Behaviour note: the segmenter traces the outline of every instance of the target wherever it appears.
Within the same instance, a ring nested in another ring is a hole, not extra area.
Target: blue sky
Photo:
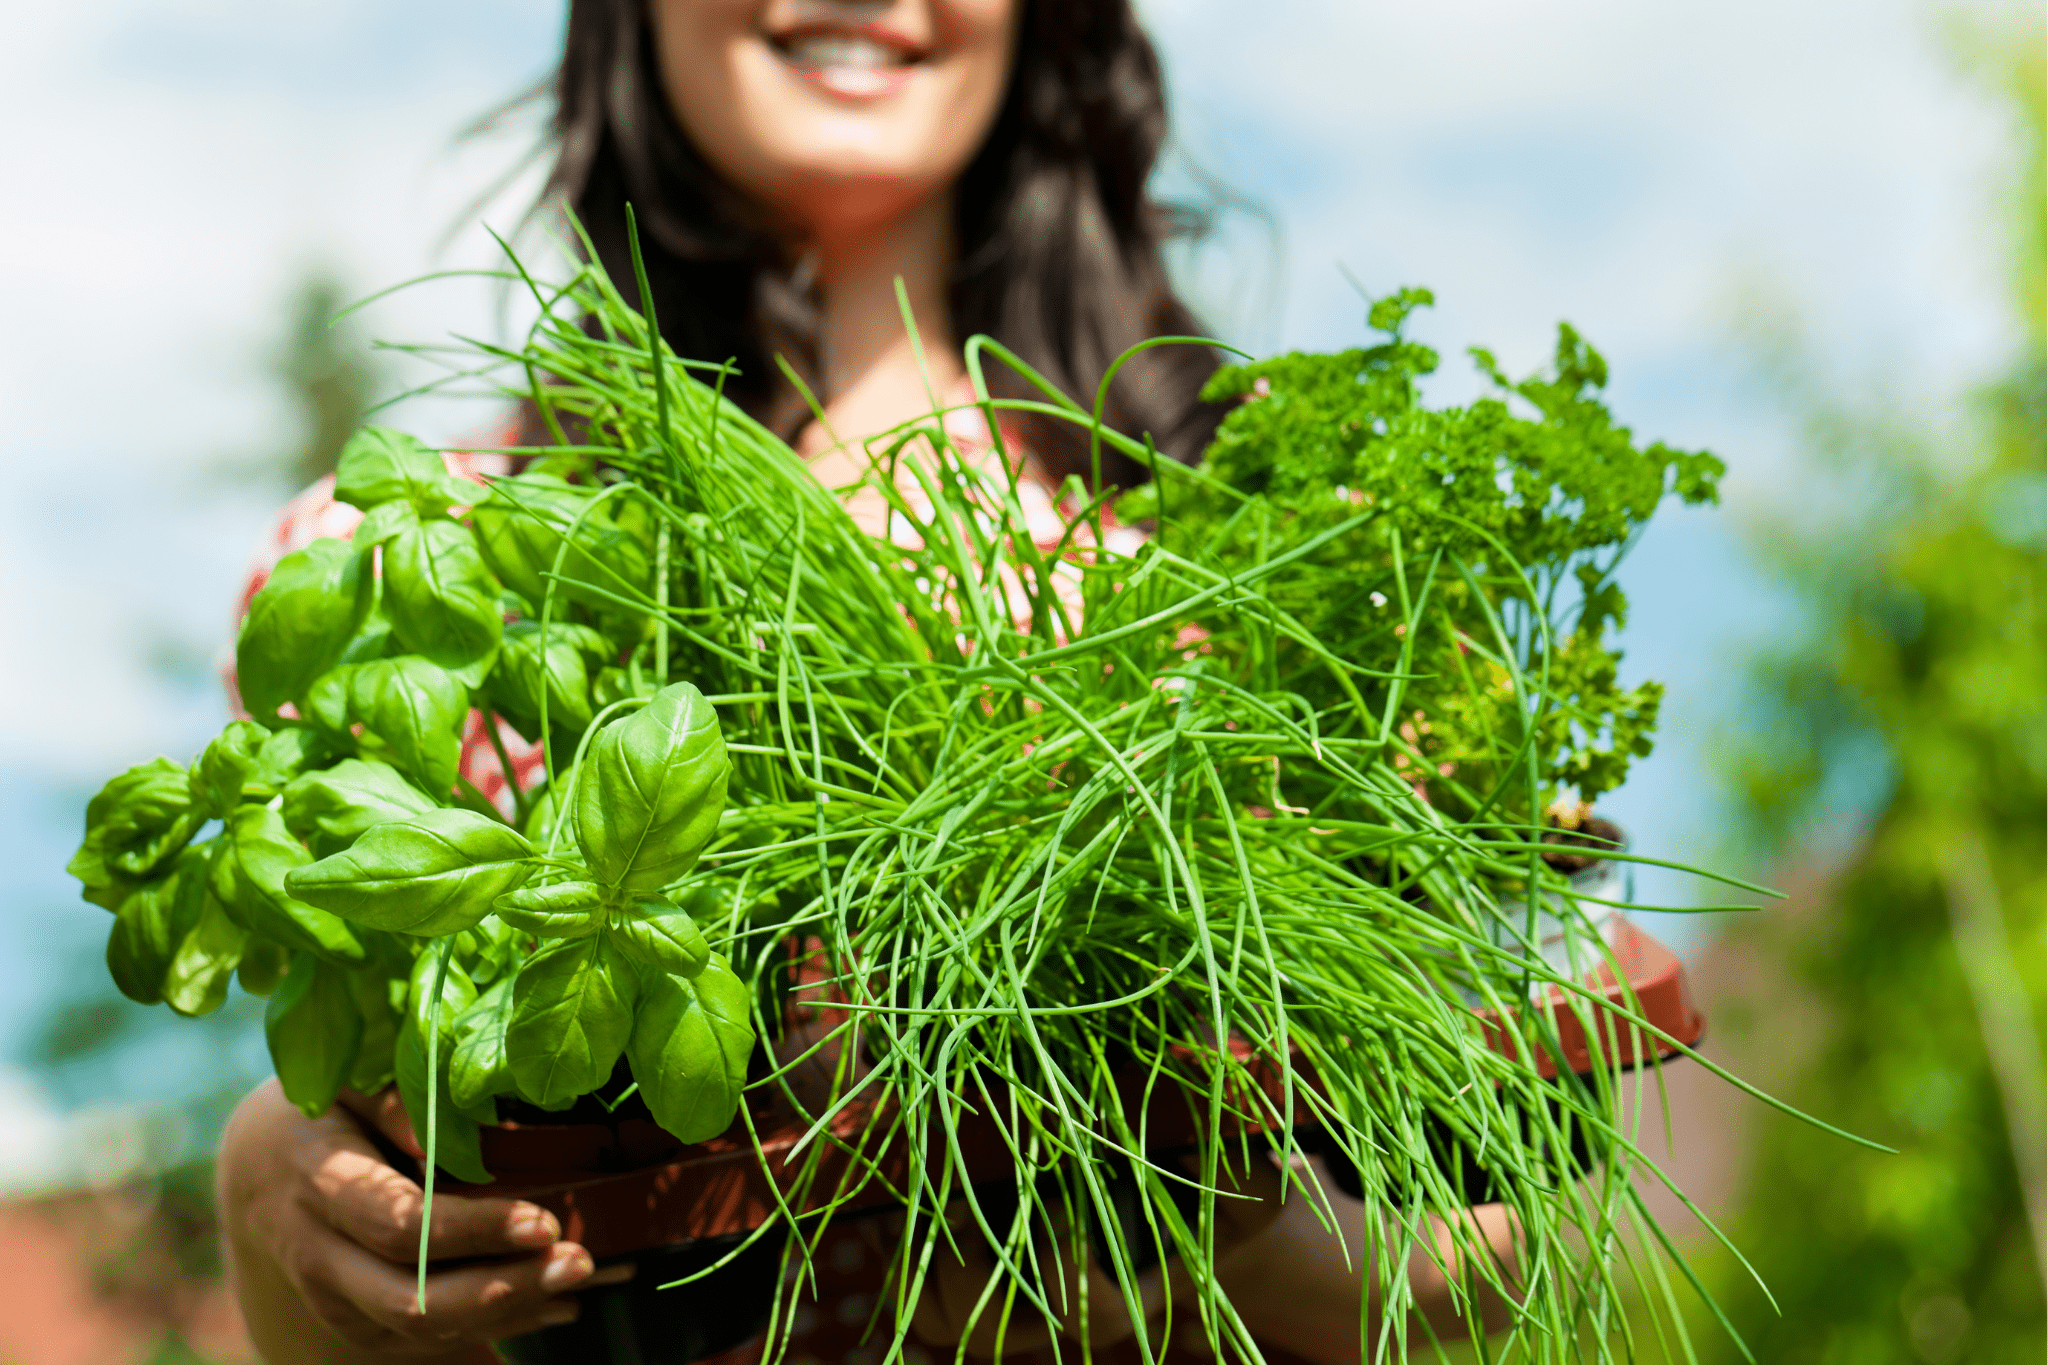
[[[1799,497],[1797,428],[1773,397],[1738,326],[1759,298],[1798,324],[1842,383],[1883,383],[1897,402],[1933,404],[1984,369],[2007,339],[1997,301],[1998,246],[1987,209],[2009,132],[1937,54],[1942,13],[2008,14],[2011,0],[1972,0],[1940,10],[1900,0],[1429,0],[1301,0],[1255,7],[1215,0],[1145,0],[1175,98],[1177,185],[1196,164],[1257,203],[1187,262],[1188,285],[1222,335],[1257,349],[1341,347],[1360,338],[1363,309],[1336,269],[1341,260],[1373,290],[1426,283],[1440,304],[1417,330],[1448,357],[1439,397],[1470,393],[1461,349],[1484,342],[1519,372],[1545,359],[1559,318],[1569,318],[1608,354],[1616,413],[1642,433],[1728,459],[1727,507],[1661,517],[1629,565],[1628,674],[1670,683],[1664,743],[1612,803],[1645,851],[1684,859],[1716,852],[1710,737],[1732,723],[1730,681],[1754,645],[1797,626],[1752,567],[1741,527]],[[0,924],[18,949],[0,964],[0,1034],[17,1060],[35,1014],[94,964],[105,923],[60,873],[84,797],[107,773],[160,752],[189,755],[223,718],[204,660],[226,642],[237,574],[280,493],[217,472],[297,439],[265,364],[294,282],[318,265],[365,291],[441,265],[487,263],[490,244],[464,210],[531,143],[533,119],[458,148],[455,130],[546,72],[563,9],[537,0],[398,5],[198,0],[180,5],[31,6],[0,51],[0,99],[9,127],[0,172],[16,191],[0,229],[12,326],[0,333],[7,496],[0,500],[0,759],[8,778],[0,825]],[[497,327],[490,290],[460,283],[415,292],[371,311],[374,333],[407,341]],[[433,439],[487,423],[477,410],[417,402],[396,416]],[[166,1055],[122,1073],[121,1089],[177,1094],[179,1067]],[[1680,902],[1695,894],[1681,878],[1648,878],[1638,891]],[[530,174],[487,210],[500,226],[516,217]]]

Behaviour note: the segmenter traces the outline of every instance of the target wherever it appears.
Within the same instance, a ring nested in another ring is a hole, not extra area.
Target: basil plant
[[[539,471],[479,485],[449,475],[435,452],[407,436],[370,428],[350,443],[337,475],[337,496],[366,512],[354,541],[324,539],[283,559],[251,605],[237,642],[238,687],[253,719],[232,721],[188,768],[163,757],[116,776],[88,805],[85,840],[70,865],[89,899],[115,914],[106,957],[115,982],[129,998],[196,1017],[221,1007],[232,981],[267,999],[266,1036],[283,1093],[309,1117],[325,1113],[345,1085],[368,1093],[396,1081],[422,1142],[450,1176],[485,1182],[478,1125],[495,1122],[501,1096],[557,1112],[608,1085],[622,1056],[653,1118],[682,1142],[704,1141],[732,1123],[753,1044],[750,993],[679,901],[714,907],[717,889],[692,870],[720,824],[731,766],[712,705],[688,682],[654,689],[634,665],[647,628],[642,615],[549,592],[567,562],[580,582],[644,587],[651,562],[640,532],[589,489]],[[473,708],[574,759],[506,818],[458,774],[464,727]]]

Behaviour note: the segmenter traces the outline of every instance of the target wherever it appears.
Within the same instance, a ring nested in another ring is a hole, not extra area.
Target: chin
[[[840,232],[863,229],[897,219],[945,187],[946,178],[876,157],[861,148],[829,149],[812,147],[809,155],[778,184],[773,197],[777,207],[810,230]]]

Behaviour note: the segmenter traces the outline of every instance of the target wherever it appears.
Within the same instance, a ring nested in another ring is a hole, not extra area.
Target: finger
[[[412,1178],[392,1167],[362,1135],[337,1128],[324,1135],[308,1185],[309,1212],[336,1232],[386,1260],[404,1265],[417,1260],[424,1193]],[[560,1239],[560,1227],[553,1213],[524,1200],[440,1192],[435,1200],[427,1252],[429,1261],[518,1254],[546,1248]]]
[[[577,1301],[567,1296],[590,1285],[595,1268],[586,1250],[574,1244],[560,1243],[541,1253],[512,1260],[454,1268],[428,1274],[423,1310],[416,1276],[373,1255],[337,1235],[328,1232],[322,1249],[327,1261],[325,1279],[332,1293],[356,1307],[366,1318],[404,1341],[423,1343],[485,1342],[528,1329],[527,1323],[573,1320]]]
[[[424,1161],[424,1153],[395,1084],[367,1097],[351,1089],[343,1089],[338,1096],[338,1103],[349,1111],[366,1129],[376,1132],[397,1149],[416,1160]]]

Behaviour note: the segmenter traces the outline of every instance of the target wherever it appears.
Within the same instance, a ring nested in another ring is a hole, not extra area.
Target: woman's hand
[[[563,1241],[554,1215],[526,1201],[437,1192],[429,1241],[429,1262],[475,1261],[428,1274],[425,1312],[420,1311],[415,1270],[423,1195],[418,1183],[389,1164],[368,1135],[373,1128],[402,1151],[419,1152],[394,1091],[370,1100],[351,1095],[323,1118],[309,1121],[288,1103],[273,1080],[255,1089],[238,1108],[223,1138],[218,1177],[230,1282],[245,1312],[255,1344],[266,1360],[340,1365],[401,1355],[460,1362],[495,1360],[483,1343],[575,1319],[579,1305],[567,1292],[630,1278],[630,1265],[597,1272],[583,1247]]]

